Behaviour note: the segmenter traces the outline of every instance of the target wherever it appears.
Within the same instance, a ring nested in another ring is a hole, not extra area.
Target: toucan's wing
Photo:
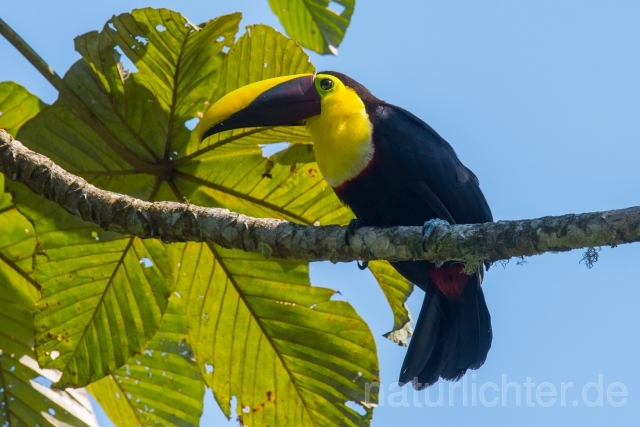
[[[403,180],[406,188],[429,205],[439,217],[453,223],[479,223],[492,221],[491,211],[481,190],[476,176],[461,163],[452,147],[428,125],[420,119],[404,109],[386,103],[377,107],[374,119],[374,136],[377,145],[381,144],[385,146],[387,155],[395,157],[389,164],[396,165],[397,170],[389,171]]]

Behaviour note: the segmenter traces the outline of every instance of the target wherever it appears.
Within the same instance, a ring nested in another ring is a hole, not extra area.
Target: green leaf
[[[165,426],[198,426],[203,409],[204,385],[196,364],[192,359],[193,353],[187,341],[185,321],[178,294],[173,295],[159,331],[141,355],[135,356],[128,360],[127,364],[114,373],[87,387],[116,426],[160,425]]]
[[[32,258],[36,243],[35,233],[32,225],[26,218],[19,213],[13,204],[10,195],[3,192],[0,201],[0,221],[3,231],[3,241],[0,250],[0,309],[0,338],[0,349],[6,354],[15,354],[18,358],[22,355],[32,353],[33,337],[33,313],[35,309],[35,302],[39,296],[36,283],[32,277]],[[0,175],[0,188],[4,188],[4,175]]]
[[[272,11],[276,14],[288,35],[295,39],[304,47],[322,54],[332,54],[337,55],[337,49],[344,37],[355,7],[355,0],[269,0]]]
[[[36,244],[36,238],[32,224],[16,210],[9,194],[3,192],[0,201],[0,221],[3,231],[3,238],[0,250],[0,326],[0,398],[0,425],[60,425],[64,423],[75,426],[98,425],[92,410],[83,390],[58,391],[50,389],[48,385],[56,376],[55,372],[42,370],[38,367],[33,350],[35,302],[39,295],[36,284],[32,277],[32,257]],[[4,176],[0,174],[0,188],[4,188]]]
[[[226,94],[247,84],[279,76],[311,73],[315,73],[315,67],[309,62],[309,58],[295,41],[287,38],[270,27],[263,25],[254,25],[246,27],[246,32],[231,49],[222,67],[220,82],[212,103]],[[289,126],[270,129],[259,129],[251,128],[235,130],[221,133],[208,138],[202,144],[202,150],[196,153],[201,154],[214,149],[217,155],[223,155],[248,146],[254,148],[256,143],[286,142],[311,142],[310,136],[302,126]]]
[[[19,288],[35,301],[38,297],[37,285],[31,276],[32,266],[32,258],[36,243],[34,230],[30,222],[17,211],[12,201],[11,194],[4,192],[5,182],[4,175],[0,174],[0,223],[3,227],[3,240],[4,244],[0,246],[0,280]],[[13,82],[0,82],[0,127],[15,135],[21,126],[36,115],[46,105],[20,85]],[[6,301],[12,301],[8,297]]]
[[[217,19],[200,32],[179,14],[164,10],[145,9],[113,18],[102,33],[93,32],[76,39],[76,45],[84,60],[76,62],[64,79],[111,134],[111,139],[80,120],[63,97],[21,129],[20,138],[29,147],[47,155],[63,167],[86,176],[96,185],[150,200],[168,192],[168,185],[162,178],[166,172],[144,173],[139,170],[154,165],[155,159],[169,158],[168,151],[185,149],[192,135],[183,123],[215,91],[215,78],[210,85],[206,77],[214,76],[222,61],[222,48],[232,43],[240,15],[231,15]],[[86,385],[121,367],[131,355],[141,351],[156,331],[166,307],[173,280],[164,244],[107,233],[64,212],[58,207],[38,198],[24,195],[20,206],[36,225],[40,241],[40,254],[37,258],[36,279],[43,284],[43,295],[36,320],[38,333],[36,343],[39,362],[44,365],[64,371],[58,387]],[[114,39],[122,43],[121,49],[135,57],[140,73],[126,74],[117,62]],[[137,156],[137,161],[132,164],[124,162],[115,139]],[[199,64],[190,64],[201,57]]]
[[[20,357],[13,357],[2,350],[0,358],[0,423],[4,426],[62,426],[98,426],[97,421],[90,403],[83,389],[70,390],[66,391],[53,390],[48,386],[57,376],[55,371],[42,370],[38,366],[31,352]],[[26,320],[33,317],[29,316],[22,320]]]
[[[312,145],[306,144],[294,144],[289,147],[274,154],[268,157],[272,163],[277,163],[283,165],[295,165],[300,163],[303,164],[315,162],[315,156]]]
[[[383,335],[388,339],[402,346],[407,346],[408,338],[412,336],[413,330],[411,324],[411,316],[405,303],[413,290],[413,285],[402,276],[386,261],[370,261],[369,268],[380,286],[392,310],[394,318],[393,330]]]
[[[4,299],[7,303],[22,301],[28,297],[30,302],[36,301],[39,295],[37,290],[38,286],[32,276],[32,258],[36,244],[36,238],[33,226],[27,219],[18,212],[14,205],[10,194],[4,192],[0,194],[0,223],[2,227],[3,236],[0,248],[0,283],[5,283],[18,292],[0,296],[0,299]],[[0,328],[0,335],[3,329],[7,332],[19,330],[33,336],[33,331],[29,332],[24,330],[7,328]],[[0,188],[4,189],[5,180],[4,175],[0,174]],[[10,324],[0,320],[1,325],[8,325]],[[0,309],[0,319],[3,313]]]
[[[31,94],[23,87],[13,82],[0,82],[0,128],[4,128],[7,132],[15,136],[19,128],[26,122],[37,114],[40,110],[46,106],[39,98]]]
[[[35,226],[38,242],[34,276],[37,282],[42,285],[42,297],[37,304],[39,310],[35,317],[36,335],[36,351],[40,366],[57,369],[63,372],[57,387],[81,386],[96,380],[123,365],[130,355],[139,352],[154,335],[162,318],[173,282],[171,264],[168,260],[165,248],[161,243],[105,232],[97,227],[65,212],[58,205],[36,196],[24,187],[14,186],[17,205]]]
[[[209,305],[225,291],[240,304],[243,318],[224,307],[219,324],[232,325],[238,320],[260,328],[259,338],[272,361],[265,374],[252,368],[267,363],[256,352],[241,357],[248,376],[236,384],[223,379],[237,374],[223,365],[214,371],[216,399],[227,409],[231,392],[252,408],[250,414],[241,413],[256,426],[285,416],[319,425],[367,425],[371,417],[370,407],[363,417],[343,403],[367,401],[364,383],[378,380],[374,341],[367,326],[347,303],[329,301],[332,291],[309,287],[306,264],[288,263],[202,245],[187,245],[177,256],[175,247],[104,232],[71,216],[38,197],[22,194],[19,189],[21,210],[35,223],[40,243],[35,273],[44,290],[37,317],[37,350],[40,363],[64,371],[59,385],[82,385],[106,376],[103,396],[110,396],[116,388],[136,386],[117,379],[139,352],[149,350],[166,306],[180,264],[180,276],[195,264],[193,276],[205,276]],[[314,161],[269,165],[258,143],[308,141],[306,133],[296,128],[244,129],[198,142],[196,133],[187,129],[210,102],[243,84],[274,76],[314,72],[307,56],[295,42],[265,26],[252,26],[225,54],[224,48],[232,44],[240,15],[224,15],[197,28],[179,14],[162,9],[141,9],[112,18],[100,33],[94,31],[75,40],[82,57],[63,77],[100,125],[83,123],[64,96],[29,122],[18,135],[22,142],[97,186],[148,200],[186,200],[199,205],[223,207],[249,215],[282,218],[306,224],[345,223],[352,215],[322,178]],[[206,366],[214,349],[211,336],[194,323],[211,310],[197,299],[202,285],[185,278],[176,292],[195,306],[188,305],[190,334],[201,372],[207,373]],[[107,409],[116,420],[143,408],[132,403]],[[130,58],[137,70],[128,73],[119,65],[120,51]],[[166,412],[178,404],[154,399],[146,403]],[[168,423],[193,423],[188,417],[158,415]],[[259,296],[266,293],[297,306],[281,304]],[[215,351],[224,352],[229,341],[216,340]],[[187,251],[207,254],[199,259],[184,258]],[[287,316],[285,325],[277,322],[277,316]],[[268,409],[252,411],[264,402]],[[310,327],[310,334],[295,334]],[[248,389],[263,394],[248,396]]]
[[[276,164],[289,166],[291,172],[295,171],[298,165],[299,164],[303,164],[315,162],[315,156],[312,145],[306,144],[294,144],[268,157],[266,164],[266,169],[262,176],[272,178],[271,171]]]
[[[0,284],[0,322],[3,326],[0,338],[0,425],[61,425],[84,426],[88,425],[97,426],[95,416],[83,390],[60,391],[49,388],[48,384],[57,379],[56,371],[41,370],[34,358],[33,349],[33,325],[34,303],[29,291],[21,288],[19,281],[16,285],[2,280]]]
[[[202,375],[225,414],[231,418],[230,400],[234,395],[237,400],[237,413],[243,424],[254,426],[280,425],[303,426],[360,426],[369,424],[373,413],[369,406],[362,416],[344,403],[351,402],[375,404],[377,400],[377,387],[368,395],[366,385],[379,381],[375,343],[368,327],[347,302],[329,300],[335,291],[309,286],[308,267],[303,262],[265,260],[261,255],[221,249],[212,245],[190,243],[186,245],[182,256],[177,289],[182,295],[191,339]]]

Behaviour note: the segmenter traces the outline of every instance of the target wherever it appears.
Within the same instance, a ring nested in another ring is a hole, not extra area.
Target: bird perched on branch
[[[444,224],[484,223],[492,221],[492,215],[475,175],[461,163],[451,146],[427,124],[406,110],[378,99],[359,83],[340,73],[328,71],[320,73],[279,77],[250,84],[225,95],[205,113],[199,124],[200,139],[227,130],[248,127],[305,125],[314,142],[314,150],[319,169],[340,199],[352,209],[357,218],[350,225],[346,238],[360,226],[423,225],[426,240],[435,228]],[[438,379],[457,380],[469,369],[477,369],[484,363],[492,341],[490,317],[481,287],[483,271],[467,274],[462,264],[454,262],[435,264],[428,261],[392,262],[393,267],[410,281],[425,291],[425,297],[399,377],[401,383],[413,382],[415,388],[420,389],[435,383]]]

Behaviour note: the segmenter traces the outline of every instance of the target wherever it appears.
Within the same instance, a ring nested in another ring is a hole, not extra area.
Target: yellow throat
[[[316,87],[322,98],[321,103],[321,114],[310,118],[306,120],[306,127],[313,139],[316,159],[321,172],[328,183],[333,187],[337,187],[349,180],[354,178],[366,167],[373,157],[374,149],[372,138],[372,126],[361,99],[354,90],[346,86],[336,76],[319,74],[315,77]],[[326,91],[319,87],[319,83],[324,77],[333,80],[333,86],[330,91]]]

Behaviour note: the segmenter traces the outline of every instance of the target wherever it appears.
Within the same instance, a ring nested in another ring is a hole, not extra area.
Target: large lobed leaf
[[[34,277],[42,287],[42,297],[37,304],[39,310],[35,317],[37,361],[42,366],[63,371],[58,387],[83,385],[101,378],[124,364],[130,355],[141,351],[155,333],[164,313],[171,288],[173,272],[164,246],[158,241],[141,239],[104,232],[97,227],[65,212],[57,205],[32,194],[23,187],[15,187],[16,203],[35,226],[39,242],[35,266]]]
[[[278,16],[288,35],[297,40],[302,46],[322,54],[332,54],[337,55],[337,49],[344,37],[355,7],[355,0],[269,0],[272,11]]]
[[[9,194],[4,192],[4,176],[0,174],[0,222],[2,226],[3,238],[0,247],[0,402],[0,426],[64,425],[83,426],[98,424],[83,390],[58,391],[50,389],[51,380],[57,377],[57,372],[44,370],[38,367],[33,350],[35,301],[39,298],[38,285],[32,277],[32,258],[36,244],[36,236],[32,224],[17,211]],[[2,82],[0,86],[0,127],[14,133],[45,106],[36,97],[28,93],[23,87],[11,82]]]
[[[32,225],[15,209],[8,194],[3,193],[0,209],[0,222],[3,228],[3,238],[0,252],[0,332],[0,425],[21,426],[46,425],[57,425],[61,422],[76,426],[97,425],[93,412],[83,390],[71,391],[57,391],[49,388],[52,379],[56,379],[56,373],[39,369],[33,351],[34,315],[38,293],[31,275],[31,259],[36,243],[35,235]],[[4,177],[0,174],[0,185],[4,188]]]
[[[413,285],[396,271],[387,261],[369,261],[369,268],[382,290],[391,308],[394,318],[393,330],[383,335],[388,339],[400,345],[404,346],[408,346],[408,339],[412,336],[413,330],[411,323],[411,315],[405,303],[413,290]]]
[[[190,243],[186,245],[182,256],[178,289],[183,296],[191,338],[203,376],[226,415],[230,417],[230,401],[234,395],[237,400],[237,415],[249,426],[289,425],[294,426],[359,426],[369,424],[372,414],[371,405],[367,406],[362,416],[345,403],[350,402],[377,403],[377,396],[367,396],[366,384],[379,382],[375,343],[367,325],[347,302],[329,301],[335,291],[310,286],[306,264],[295,261],[268,261],[260,255],[222,249],[211,245]]]
[[[367,326],[347,303],[329,300],[332,291],[310,287],[306,265],[265,259],[206,245],[167,246],[160,243],[107,233],[68,215],[56,206],[15,187],[20,209],[33,221],[39,239],[34,276],[42,286],[43,299],[38,304],[36,352],[41,365],[62,370],[59,386],[81,386],[104,377],[92,390],[115,420],[129,420],[133,413],[138,421],[192,426],[196,419],[182,410],[195,407],[196,393],[182,401],[177,390],[164,401],[157,391],[169,385],[157,378],[162,371],[187,380],[194,367],[187,365],[179,352],[165,358],[155,345],[172,305],[189,301],[186,329],[200,370],[226,413],[230,416],[229,398],[237,396],[240,414],[253,427],[289,417],[291,425],[367,425],[371,417],[370,408],[362,416],[344,403],[376,400],[376,396],[366,396],[364,383],[378,380],[374,341]],[[144,9],[113,17],[102,30],[76,38],[76,48],[83,56],[63,78],[87,107],[81,117],[93,116],[99,125],[86,124],[64,96],[31,120],[18,134],[22,142],[99,187],[149,200],[187,200],[195,204],[228,208],[249,215],[282,218],[309,224],[345,223],[351,214],[339,201],[310,159],[288,165],[263,158],[258,143],[309,140],[301,129],[283,127],[269,130],[244,129],[199,143],[192,129],[195,118],[212,102],[240,85],[274,76],[314,71],[299,45],[265,26],[253,26],[234,44],[240,15],[222,16],[199,28],[177,13],[162,9]],[[229,370],[228,345],[238,349],[246,343],[244,355],[237,357],[244,375],[239,383],[235,368]],[[128,72],[119,63],[120,51],[129,57],[138,71]],[[220,327],[202,328],[205,316],[217,317]],[[221,325],[252,325],[250,330],[228,330]],[[211,374],[207,372],[209,362],[218,365]],[[116,392],[128,399],[113,400]],[[236,300],[236,311],[226,304]],[[255,351],[256,338],[261,350]]]
[[[186,338],[187,331],[183,309],[179,293],[173,293],[162,323],[156,335],[149,343],[141,355],[132,356],[125,365],[110,375],[88,386],[90,392],[100,404],[116,426],[162,425],[177,425],[183,427],[198,426],[203,410],[204,385],[197,366],[193,359],[193,352]]]
[[[231,15],[217,19],[205,30],[199,32],[180,15],[166,10],[145,9],[114,17],[101,33],[92,32],[76,39],[76,47],[85,59],[77,62],[65,76],[66,81],[112,135],[106,138],[79,119],[63,98],[32,120],[19,134],[22,141],[70,170],[83,174],[96,185],[150,200],[162,197],[158,193],[171,194],[167,182],[159,176],[140,171],[144,166],[161,164],[170,143],[172,150],[184,150],[192,134],[183,126],[185,110],[195,115],[196,104],[211,94],[212,86],[201,87],[188,72],[179,73],[180,66],[202,55],[202,72],[211,76],[222,63],[223,38],[231,45],[239,16]],[[134,354],[140,352],[154,335],[162,318],[173,283],[173,263],[168,261],[165,246],[157,242],[106,233],[69,215],[48,202],[26,195],[20,201],[22,209],[36,225],[41,251],[36,268],[36,278],[43,283],[43,298],[37,318],[37,355],[41,365],[63,370],[60,386],[80,386],[96,380],[118,369]],[[141,69],[151,71],[127,74],[118,63],[115,40],[123,42],[121,50],[145,50],[137,55],[136,65]],[[120,154],[121,147],[112,141],[119,141],[138,158],[127,165]],[[195,89],[182,93],[178,88],[186,85]]]

